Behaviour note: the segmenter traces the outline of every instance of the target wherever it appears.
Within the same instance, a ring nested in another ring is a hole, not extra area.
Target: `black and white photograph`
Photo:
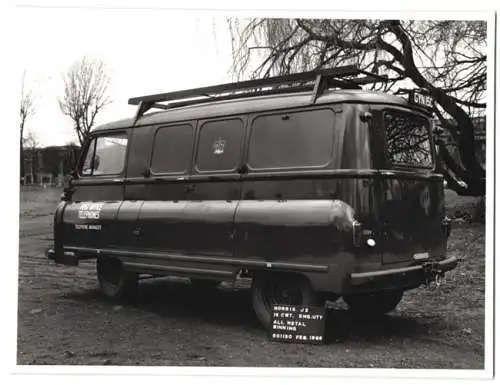
[[[16,374],[161,374],[178,373],[208,375],[306,376],[315,369],[324,376],[369,377],[492,379],[493,374],[494,182],[496,13],[492,12],[345,12],[268,10],[202,9],[134,4],[64,6],[48,2],[45,7],[19,3],[14,9],[17,47],[9,106],[16,109],[8,143],[9,185],[13,218],[9,225],[8,274],[12,279],[13,350],[8,353]]]

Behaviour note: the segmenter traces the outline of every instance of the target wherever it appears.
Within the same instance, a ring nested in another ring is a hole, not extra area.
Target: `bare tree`
[[[99,60],[92,60],[84,57],[78,62],[74,63],[63,77],[65,86],[64,95],[59,101],[59,105],[62,112],[71,118],[81,146],[86,139],[95,123],[95,119],[98,113],[111,101],[107,94],[107,90],[110,79],[106,73],[104,63]]]
[[[23,74],[22,85],[21,95],[20,108],[20,133],[21,143],[24,136],[24,129],[26,120],[35,113],[33,97],[32,93],[29,90],[28,93],[25,89],[25,74]]]
[[[22,82],[21,96],[20,105],[20,168],[21,176],[24,176],[24,132],[25,124],[28,118],[32,116],[35,112],[34,102],[32,93],[25,90],[25,73],[23,73]]]
[[[38,139],[36,135],[33,131],[29,130],[26,136],[22,138],[22,174],[24,178],[26,171],[31,175],[31,183],[33,183],[33,179],[35,175],[35,163],[37,155],[37,149],[39,144]],[[25,170],[24,162],[27,161],[29,169]]]
[[[374,87],[386,91],[393,89],[404,80],[410,80],[416,87],[427,90],[435,99],[434,112],[458,149],[459,159],[452,156],[444,143],[439,144],[439,155],[443,161],[443,172],[451,188],[461,194],[483,195],[485,191],[485,171],[476,158],[474,140],[474,126],[471,117],[474,111],[485,108],[486,104],[482,102],[486,88],[486,23],[481,21],[415,21],[379,20],[282,19],[252,19],[246,20],[228,19],[233,45],[233,73],[238,79],[244,77],[264,77],[349,64],[354,64],[363,69],[388,76],[388,82]]]
[[[39,143],[37,137],[34,133],[33,131],[29,131],[25,138],[23,140],[23,144],[24,148],[34,150],[37,148]]]

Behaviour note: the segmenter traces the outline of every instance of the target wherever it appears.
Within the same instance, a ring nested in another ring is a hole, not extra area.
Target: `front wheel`
[[[316,305],[316,295],[307,279],[296,275],[262,273],[257,275],[253,278],[252,289],[252,297],[253,307],[257,317],[263,326],[270,329],[272,321],[272,309],[273,305],[309,305],[311,306]]]
[[[118,259],[110,257],[99,257],[97,260],[97,273],[100,290],[105,296],[111,299],[120,301],[131,297],[136,293],[138,285],[138,274],[124,270],[123,267],[122,262]]]
[[[373,293],[353,293],[344,295],[343,298],[349,307],[349,311],[356,316],[373,316],[382,315],[394,310],[401,300],[403,296],[403,291],[399,290],[392,290],[388,291],[385,291]]]

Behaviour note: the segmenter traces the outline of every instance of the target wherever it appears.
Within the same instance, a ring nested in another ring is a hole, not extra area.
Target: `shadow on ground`
[[[251,292],[248,288],[234,288],[222,286],[215,289],[203,290],[186,282],[182,282],[166,280],[152,280],[141,283],[137,296],[123,305],[132,308],[136,311],[151,313],[163,318],[190,322],[194,321],[214,325],[221,328],[238,328],[250,332],[265,333],[254,313],[252,307]],[[431,329],[441,328],[446,326],[443,320],[438,317],[424,318],[420,316],[411,316],[395,312],[385,316],[366,319],[355,318],[347,311],[343,309],[327,309],[326,337],[328,342],[341,342],[356,341],[381,342],[389,339],[396,340],[418,339],[429,334]],[[67,293],[60,298],[99,304],[112,308],[117,305],[104,298],[97,289]]]

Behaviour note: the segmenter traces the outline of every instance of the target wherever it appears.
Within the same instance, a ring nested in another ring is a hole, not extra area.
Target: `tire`
[[[108,298],[117,301],[121,301],[132,298],[136,294],[138,286],[138,274],[124,270],[121,262],[119,259],[110,257],[99,257],[97,260],[97,273],[100,291]]]
[[[307,279],[300,276],[288,274],[276,274],[269,273],[265,274],[258,274],[253,278],[252,289],[252,301],[255,314],[262,325],[269,330],[272,322],[272,304],[295,305],[308,305],[313,306],[317,304],[316,295]]]
[[[389,291],[385,291],[374,293],[356,293],[343,295],[343,298],[349,307],[349,311],[356,316],[381,316],[395,309],[403,297],[403,290],[391,290]]]
[[[217,287],[221,282],[221,281],[212,280],[204,279],[190,278],[191,284],[198,288],[202,290],[215,290]]]
[[[338,294],[329,292],[319,292],[317,293],[316,294],[316,301],[318,305],[325,305],[327,301],[330,302],[335,302],[341,297]]]

